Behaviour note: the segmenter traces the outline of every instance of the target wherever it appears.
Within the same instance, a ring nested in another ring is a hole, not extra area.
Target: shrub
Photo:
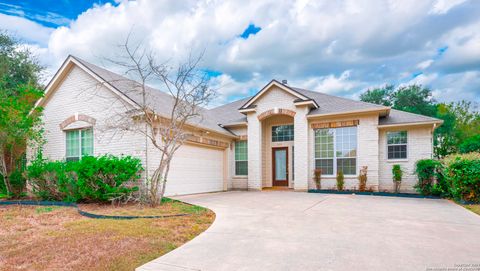
[[[32,193],[41,199],[46,200],[68,201],[73,202],[80,200],[80,196],[78,195],[76,183],[74,175],[69,166],[76,162],[68,163],[61,161],[49,161],[39,156],[37,159],[31,162],[26,171],[27,178],[32,189]]]
[[[480,203],[480,159],[470,159],[467,157],[457,156],[454,160],[450,160],[445,169],[445,177],[450,186],[450,189],[453,197],[457,200],[461,200],[465,201],[470,202]]]
[[[344,176],[343,171],[339,170],[337,174],[336,180],[337,184],[337,188],[340,192],[341,191],[344,189]]]
[[[466,139],[459,145],[459,152],[462,153],[479,152],[480,150],[480,134]]]
[[[314,179],[316,186],[317,189],[321,189],[321,176],[322,170],[320,169],[315,169],[314,172]]]
[[[418,178],[418,182],[414,187],[418,193],[423,195],[442,194],[441,186],[437,185],[434,190],[434,187],[437,181],[444,178],[440,178],[442,170],[442,165],[438,160],[428,159],[421,159],[423,160],[418,160],[415,166],[415,172]]]
[[[469,152],[471,153],[461,154],[452,154],[447,156],[442,159],[442,164],[446,167],[450,166],[453,163],[460,159],[461,160],[480,160],[480,152]]]
[[[14,197],[18,197],[22,196],[26,188],[26,181],[22,171],[18,169],[11,172],[9,178],[12,189],[12,196]]]
[[[402,179],[403,172],[400,165],[396,164],[394,166],[393,164],[392,170],[393,180],[395,189],[395,193],[399,193]]]
[[[128,199],[134,192],[138,190],[137,186],[129,185],[138,180],[142,169],[141,163],[139,159],[128,156],[124,157],[109,156],[91,157],[85,157],[78,161],[71,162],[57,161],[49,161],[39,157],[27,167],[27,175],[28,179],[31,184],[33,193],[40,198],[46,200],[55,200],[76,202],[80,201],[85,202],[103,202]]]
[[[368,168],[367,166],[363,166],[360,170],[359,177],[358,176],[359,182],[359,190],[363,192],[366,191],[367,175]]]

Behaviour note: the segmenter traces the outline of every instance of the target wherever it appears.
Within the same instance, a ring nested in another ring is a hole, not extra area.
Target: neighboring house
[[[358,187],[358,175],[360,167],[368,165],[368,177],[367,188],[383,191],[393,189],[391,169],[393,164],[400,164],[404,172],[402,191],[412,191],[416,180],[413,174],[415,161],[432,157],[432,133],[442,120],[396,110],[387,107],[343,98],[297,88],[272,80],[254,96],[239,100],[216,108],[203,110],[203,117],[191,125],[192,136],[186,144],[180,148],[173,159],[166,194],[171,195],[242,189],[260,190],[267,187],[285,186],[301,192],[314,188],[313,173],[315,168],[322,169],[322,189],[335,188],[335,176],[340,170],[344,172],[346,189]],[[86,155],[108,154],[137,156],[141,159],[146,169],[146,178],[151,174],[159,158],[158,152],[143,135],[128,132],[120,133],[109,128],[121,112],[134,108],[142,98],[131,89],[138,83],[72,56],[69,56],[47,87],[45,97],[37,103],[45,108],[43,116],[46,143],[43,148],[44,155],[51,159],[77,160]],[[149,87],[147,97],[149,104],[159,114],[167,113],[173,99],[167,94]]]

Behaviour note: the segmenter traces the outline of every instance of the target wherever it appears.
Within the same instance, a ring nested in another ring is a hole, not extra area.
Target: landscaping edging
[[[88,212],[81,210],[76,203],[63,202],[47,201],[0,201],[0,205],[15,205],[38,206],[50,206],[69,207],[76,208],[79,214],[86,217],[97,219],[113,219],[120,220],[143,219],[155,219],[175,217],[188,216],[192,214],[185,213],[168,215],[148,216],[123,216],[105,215],[101,215]]]
[[[350,191],[327,190],[326,190],[310,189],[307,191],[310,193],[314,193],[335,194],[349,194],[362,195],[379,196],[396,197],[413,198],[417,198],[436,199],[441,199],[441,197],[435,196],[424,196],[419,194],[405,193],[399,193],[377,192],[372,192]]]

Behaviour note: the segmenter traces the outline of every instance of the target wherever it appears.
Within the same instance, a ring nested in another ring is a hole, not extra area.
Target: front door
[[[280,147],[278,148],[272,148],[272,155],[273,175],[273,186],[288,186],[288,147]]]

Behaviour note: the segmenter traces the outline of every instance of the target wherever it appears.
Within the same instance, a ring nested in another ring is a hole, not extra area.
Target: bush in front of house
[[[366,191],[367,177],[368,167],[366,166],[362,166],[364,167],[361,167],[358,178],[359,182],[359,191],[363,192]]]
[[[461,153],[480,152],[480,134],[466,139],[459,145],[459,152]]]
[[[337,174],[336,180],[337,184],[337,188],[339,191],[343,191],[344,189],[344,175],[343,171],[339,170]]]
[[[321,178],[322,170],[320,169],[315,169],[314,172],[314,179],[316,187],[316,189],[320,190],[321,188]]]
[[[480,154],[476,153],[464,155],[456,155],[449,157],[444,161],[445,165],[445,177],[450,187],[451,195],[457,200],[462,200],[468,202],[480,203]]]
[[[444,168],[441,162],[437,160],[431,159],[423,159],[417,161],[415,167],[415,172],[418,178],[418,182],[414,187],[418,193],[427,196],[432,195],[437,196],[441,196],[445,197],[449,196],[449,187],[445,180],[443,173]]]
[[[142,169],[141,161],[130,156],[120,157],[106,155],[97,157],[85,157],[78,161],[67,162],[63,161],[51,161],[39,157],[35,160],[27,167],[26,174],[32,189],[32,193],[43,200],[50,200],[76,202],[95,202],[124,201],[130,198],[139,188],[133,185],[139,180]]]
[[[395,193],[399,193],[400,191],[401,184],[403,172],[400,165],[396,164],[392,166],[392,172],[394,185]]]

